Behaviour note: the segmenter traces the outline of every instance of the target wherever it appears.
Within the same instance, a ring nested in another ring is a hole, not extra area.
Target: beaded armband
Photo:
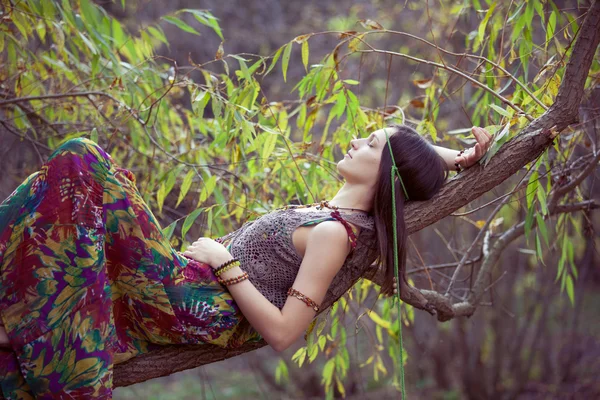
[[[217,281],[221,284],[225,286],[233,285],[249,278],[249,276],[247,272],[242,273],[244,274],[232,278],[226,279],[218,278]]]
[[[291,287],[290,287],[287,292],[288,296],[292,296],[297,298],[304,302],[307,306],[311,307],[314,311],[319,312],[320,308],[319,307],[313,300]]]

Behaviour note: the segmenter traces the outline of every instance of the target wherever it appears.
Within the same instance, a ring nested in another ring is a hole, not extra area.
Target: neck
[[[337,193],[328,203],[333,206],[363,210],[369,212],[372,210],[374,191],[373,187],[363,185],[353,184],[345,182]]]

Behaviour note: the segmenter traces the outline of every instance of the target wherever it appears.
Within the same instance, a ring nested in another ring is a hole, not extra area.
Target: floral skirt
[[[10,340],[10,349],[0,349],[0,391],[6,399],[39,398],[112,398],[113,365],[167,344],[210,344],[230,348],[262,339],[245,319],[230,294],[216,279],[210,266],[187,258],[174,250],[163,234],[158,223],[138,192],[133,174],[117,166],[108,154],[91,140],[79,138],[69,140],[57,149],[39,171],[28,177],[0,206],[0,320]]]

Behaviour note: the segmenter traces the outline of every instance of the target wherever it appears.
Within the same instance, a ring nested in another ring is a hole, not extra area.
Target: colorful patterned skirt
[[[244,318],[229,292],[217,282],[211,266],[186,258],[174,250],[163,235],[159,225],[137,190],[133,173],[117,166],[108,154],[91,140],[80,138],[69,140],[58,148],[40,170],[27,178],[0,206],[0,321],[6,330],[10,341],[10,349],[0,349],[0,388],[5,398],[111,398],[113,365],[163,345],[174,344],[209,344],[231,348],[262,339]]]

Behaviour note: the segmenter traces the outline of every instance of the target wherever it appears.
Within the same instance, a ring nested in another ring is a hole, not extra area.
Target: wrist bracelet
[[[459,164],[460,163],[455,163],[456,171],[458,173],[460,173],[462,170]],[[456,157],[458,157],[462,155],[465,151],[465,149],[464,149],[460,151]]]
[[[233,285],[249,278],[249,276],[247,272],[245,272],[241,275],[237,276],[233,278],[227,279],[226,280],[219,278],[217,279],[219,283],[225,286]]]
[[[229,260],[221,264],[219,267],[215,268],[215,275],[219,275],[223,269],[232,263],[236,261],[240,261],[236,258],[234,257]]]
[[[237,266],[239,266],[241,265],[239,261],[237,260],[235,260],[233,261],[227,265],[220,267],[216,270],[215,271],[215,276],[219,276],[223,274],[225,272]]]

